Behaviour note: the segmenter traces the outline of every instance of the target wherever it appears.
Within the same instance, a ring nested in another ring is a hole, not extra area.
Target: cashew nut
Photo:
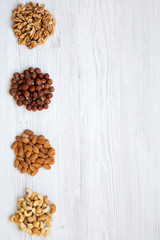
[[[20,223],[24,221],[25,218],[22,213],[19,213],[20,219],[19,217],[19,221]]]
[[[43,196],[39,194],[37,195],[38,199],[41,199],[39,200],[43,201]]]
[[[38,208],[37,206],[36,213],[40,214],[42,209],[39,207]]]
[[[29,217],[32,216],[32,211],[30,211],[24,210],[24,215],[25,217]]]
[[[24,223],[20,223],[20,230],[24,231],[25,229],[26,231],[26,225]]]
[[[38,206],[42,207],[41,206],[43,205],[43,201],[41,200],[39,200],[39,202]]]
[[[34,221],[33,224],[34,227],[37,228],[39,227],[39,221]]]
[[[48,230],[49,230],[49,227],[44,227],[41,231],[42,235],[43,234]]]
[[[50,232],[51,233],[48,229],[44,234],[45,237],[49,237]]]
[[[31,235],[32,234],[32,230],[28,228],[24,231],[30,234]]]
[[[40,216],[39,215],[38,220],[42,220],[42,221],[50,219],[48,218],[50,217],[45,214]]]
[[[27,210],[28,211],[32,209],[32,207],[31,206],[27,206],[26,201],[25,200],[23,203],[23,209]]]
[[[32,208],[32,211],[35,215],[36,209],[35,208]]]
[[[31,222],[32,222],[36,220],[36,215],[31,215],[33,216],[28,217],[28,221]]]
[[[45,196],[43,199],[45,203],[48,203],[46,204],[52,203],[48,200],[48,196]]]
[[[33,202],[34,198],[38,193],[36,192],[32,192],[32,196],[30,198]]]
[[[33,224],[30,223],[26,226],[30,229],[34,228],[33,227]]]
[[[49,212],[50,211],[50,207],[49,204],[46,208],[42,209],[42,212],[45,213]]]
[[[26,193],[25,197],[26,199],[30,199],[30,198],[32,195],[32,190],[28,188],[26,189]]]
[[[44,224],[41,220],[39,226],[40,229],[44,228]]]
[[[33,205],[36,207],[36,205],[37,207],[40,202],[40,200],[35,200]]]
[[[9,219],[11,221],[9,222],[15,223],[15,215],[11,215]]]

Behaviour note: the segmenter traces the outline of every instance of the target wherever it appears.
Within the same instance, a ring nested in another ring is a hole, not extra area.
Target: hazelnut
[[[39,106],[40,105],[42,104],[42,100],[41,99],[37,99],[36,102]]]
[[[36,99],[38,95],[37,92],[33,92],[32,96]]]
[[[35,68],[35,71],[37,74],[41,73],[41,69],[39,68]]]
[[[49,90],[45,89],[43,91],[45,95],[49,92],[47,91]]]
[[[19,87],[15,84],[11,84],[11,86],[13,89],[17,89]]]
[[[32,79],[36,79],[37,75],[34,73],[32,73],[31,76]]]
[[[38,77],[36,80],[36,85],[41,85],[42,83],[42,82]]]
[[[23,90],[27,90],[29,87],[29,85],[27,84],[23,84],[22,88]]]
[[[44,86],[45,89],[49,89],[50,87],[50,85],[46,83]]]
[[[33,73],[34,72],[34,68],[32,67],[30,67],[29,70],[30,73]]]
[[[47,82],[50,86],[53,82],[51,79],[48,79]]]
[[[30,86],[29,89],[30,92],[34,92],[35,90],[35,86]]]
[[[18,106],[22,106],[23,104],[21,100],[18,100],[17,103]]]
[[[24,79],[24,74],[22,72],[20,75],[20,79]]]
[[[31,106],[35,106],[36,102],[35,101],[31,101],[30,104]]]
[[[20,95],[19,98],[20,99],[23,101],[25,99],[24,95]]]
[[[14,83],[12,84],[16,83],[17,79],[16,81],[16,78],[13,78],[11,79],[11,83]]]
[[[44,95],[43,91],[39,91],[38,94],[38,96],[43,96]]]
[[[16,101],[19,100],[19,96],[17,95],[15,95],[14,98]]]
[[[22,93],[19,89],[17,92],[17,95],[21,95]]]
[[[19,73],[17,72],[15,72],[14,75],[15,78],[18,78],[19,77]]]
[[[48,98],[52,98],[53,96],[53,94],[51,93],[49,93],[45,96]]]
[[[46,104],[50,104],[51,102],[51,100],[50,99],[46,99],[45,102]]]
[[[41,91],[42,87],[40,86],[36,86],[36,91],[39,91],[37,92]]]
[[[44,73],[44,78],[47,79],[49,79],[49,74],[47,72],[45,75]]]
[[[30,104],[29,103],[26,107],[27,110],[31,111],[32,108]]]
[[[48,104],[43,104],[43,109],[48,109]]]
[[[22,85],[19,85],[18,90],[22,90]]]
[[[46,79],[42,78],[42,83],[46,83]]]
[[[43,110],[43,107],[41,105],[36,108],[40,111]]]
[[[30,74],[28,70],[25,70],[24,73],[25,76],[29,76]]]
[[[40,79],[43,78],[43,74],[41,73],[39,73],[38,76]]]
[[[11,96],[14,96],[15,90],[14,89],[10,89],[10,91],[9,91]]]
[[[29,91],[25,90],[27,91],[24,91],[24,95],[27,99],[28,98],[30,94]]]
[[[54,87],[50,87],[49,90],[49,92],[54,92],[55,88],[54,90]]]
[[[23,82],[23,80],[21,79],[17,81],[18,84],[22,84]]]
[[[23,100],[23,104],[26,105],[28,104],[28,100],[24,99],[26,100]]]
[[[32,111],[37,111],[37,106],[33,106],[32,109]]]

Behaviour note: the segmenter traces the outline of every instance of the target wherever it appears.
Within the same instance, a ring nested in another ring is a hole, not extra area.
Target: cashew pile
[[[40,236],[43,235],[46,237],[48,237],[50,233],[49,228],[51,227],[51,223],[53,220],[52,216],[55,211],[56,211],[56,207],[55,204],[50,204],[51,202],[49,201],[47,196],[44,196],[44,197],[36,192],[32,192],[32,190],[30,189],[26,189],[26,193],[24,197],[18,198],[18,202],[17,205],[18,209],[15,214],[10,216],[10,222],[18,224],[19,226],[20,231],[26,232],[30,234],[31,235],[36,235]]]

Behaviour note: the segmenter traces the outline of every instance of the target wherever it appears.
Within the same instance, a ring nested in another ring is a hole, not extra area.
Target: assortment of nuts
[[[12,144],[11,148],[15,151],[16,158],[14,162],[14,167],[19,169],[20,173],[24,173],[26,172],[32,176],[35,176],[38,172],[41,167],[45,168],[46,169],[51,169],[51,165],[55,164],[54,157],[55,153],[55,149],[51,147],[51,146],[48,139],[47,139],[42,135],[36,136],[38,135],[34,135],[33,131],[32,131],[28,129],[21,134],[21,136],[16,136],[16,141]]]
[[[52,85],[53,81],[49,78],[49,74],[47,73],[43,74],[40,68],[36,68],[30,67],[30,68],[26,70],[25,69],[23,73],[19,73],[17,72],[13,74],[13,78],[11,80],[11,84],[10,95],[13,96],[18,106],[20,106],[25,105],[27,110],[32,111],[30,110],[35,111],[39,110],[40,111],[44,109],[48,109],[48,105],[50,104],[51,100],[50,100],[53,96],[52,92],[54,92],[54,87],[50,85]]]
[[[14,24],[12,27],[13,30],[15,35],[18,39],[18,43],[24,45],[26,45],[30,50],[38,45],[45,43],[45,42],[48,38],[48,36],[53,34],[56,23],[56,21],[48,10],[45,9],[45,5],[37,3],[37,4],[30,2],[25,5],[21,4],[19,4],[17,8],[12,11],[12,22],[13,20]]]
[[[10,221],[19,225],[19,226],[20,231],[26,232],[30,234],[31,235],[36,235],[40,236],[43,235],[46,237],[48,237],[50,233],[49,228],[51,227],[51,223],[53,220],[52,215],[53,217],[53,213],[57,210],[55,204],[50,204],[51,202],[49,201],[47,196],[44,196],[44,197],[36,192],[32,192],[32,190],[30,189],[26,189],[26,193],[24,197],[18,198],[18,202],[17,205],[18,209],[15,214],[10,216]]]

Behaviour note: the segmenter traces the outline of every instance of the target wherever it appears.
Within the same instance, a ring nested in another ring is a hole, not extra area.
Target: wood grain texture
[[[22,196],[27,186],[42,194],[47,194],[57,207],[52,229],[52,234],[48,239],[63,240],[160,240],[159,220],[160,216],[160,146],[160,34],[160,0],[154,0],[53,0],[45,0],[46,8],[50,10],[57,19],[57,24],[54,37],[50,37],[45,44],[29,51],[25,46],[19,46],[10,26],[11,10],[16,7],[19,1],[11,0],[0,0],[0,9],[1,30],[0,39],[0,67],[1,71],[0,88],[0,159],[1,163],[0,174],[0,240],[8,240],[19,239],[24,240],[39,239],[17,231],[17,226],[8,221],[9,216],[16,210],[17,197]],[[49,72],[54,81],[55,90],[54,99],[47,111],[31,113],[22,108],[17,107],[8,91],[12,72],[21,71],[30,66],[38,66],[45,72]],[[45,135],[56,149],[56,163],[51,171],[42,170],[33,178],[29,176],[20,174],[13,166],[14,155],[10,147],[16,135],[22,132],[26,127]]]

